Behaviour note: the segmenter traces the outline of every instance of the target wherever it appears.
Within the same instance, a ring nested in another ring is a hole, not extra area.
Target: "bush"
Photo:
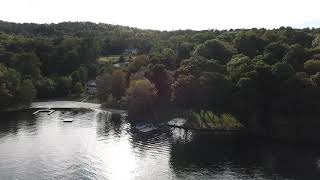
[[[126,93],[126,99],[128,104],[128,108],[129,116],[132,115],[134,116],[143,114],[147,114],[151,112],[152,110],[157,97],[157,91],[153,84],[147,79],[141,79],[139,80],[135,80],[130,82],[130,85]]]
[[[116,122],[120,122],[122,116],[121,115],[121,114],[116,113],[112,113],[111,117],[111,121]]]
[[[73,92],[74,94],[79,95],[83,93],[84,91],[83,85],[79,82],[77,82],[73,87]]]
[[[316,72],[320,72],[320,60],[309,60],[304,63],[304,68],[307,73],[312,75],[318,73]]]

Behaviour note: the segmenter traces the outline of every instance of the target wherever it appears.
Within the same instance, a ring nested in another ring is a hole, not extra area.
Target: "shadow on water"
[[[320,146],[313,144],[293,144],[281,142],[273,142],[243,135],[186,131],[182,129],[165,128],[153,133],[146,134],[135,132],[133,128],[124,117],[119,120],[112,120],[103,112],[96,111],[74,114],[67,112],[57,112],[49,116],[45,114],[34,115],[30,112],[1,113],[0,130],[0,175],[6,175],[10,177],[14,175],[23,179],[27,177],[34,179],[38,176],[42,179],[49,176],[55,179],[65,178],[86,179],[133,179],[304,179],[320,179]],[[64,123],[60,120],[73,115],[75,119],[72,123]]]
[[[25,132],[36,133],[37,131],[36,129],[38,128],[37,123],[37,118],[35,118],[31,111],[16,111],[14,112],[0,112],[1,121],[0,122],[0,138],[1,138],[5,136],[16,135],[19,131],[21,129]]]
[[[199,172],[207,178],[221,178],[227,175],[233,179],[255,179],[261,177],[268,179],[318,179],[320,178],[320,146],[301,144],[289,144],[266,141],[244,136],[226,135],[196,134],[191,141],[184,143],[179,141],[172,145],[171,149],[170,164],[172,168],[178,177],[185,178],[187,171],[187,177],[194,172]]]
[[[246,135],[219,133],[199,133],[192,131],[187,131],[180,129],[163,129],[154,133],[144,134],[136,132],[125,119],[120,122],[107,121],[104,128],[107,132],[111,131],[113,135],[120,137],[125,133],[130,136],[131,145],[137,156],[145,157],[150,156],[162,156],[168,154],[169,168],[172,170],[174,179],[196,179],[200,177],[203,179],[320,179],[320,146],[313,144],[295,144],[271,141],[250,137]]]
[[[106,137],[110,135],[120,138],[123,133],[127,131],[128,131],[129,124],[125,123],[126,121],[124,117],[120,118],[121,119],[114,120],[105,112],[98,112],[96,118],[97,116],[97,123],[98,121],[97,128],[97,133],[98,137]]]

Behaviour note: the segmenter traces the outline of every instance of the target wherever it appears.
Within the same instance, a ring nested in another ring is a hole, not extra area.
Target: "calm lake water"
[[[118,180],[137,179],[261,179],[320,179],[320,148],[314,145],[297,145],[256,141],[252,138],[226,134],[195,133],[176,129],[169,129],[148,135],[143,135],[133,132],[124,118],[122,123],[116,123],[106,119],[106,115],[98,111],[76,114],[58,111],[50,115],[42,114],[34,115],[30,112],[1,113],[0,118],[0,179],[114,179]],[[64,123],[60,120],[67,117],[75,117],[74,121],[70,123]]]

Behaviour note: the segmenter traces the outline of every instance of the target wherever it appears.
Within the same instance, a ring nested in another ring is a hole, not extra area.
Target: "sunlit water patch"
[[[254,141],[249,141],[247,137],[240,137],[230,134],[197,133],[180,129],[162,129],[154,133],[144,134],[135,132],[124,117],[119,121],[111,121],[109,115],[102,110],[80,113],[76,113],[64,111],[57,111],[50,115],[42,113],[33,116],[31,112],[5,113],[1,114],[0,129],[0,179],[130,179],[269,179],[320,179],[320,173],[319,162],[320,150],[316,147],[293,146],[288,144],[284,145],[273,143]],[[72,123],[61,122],[65,118],[74,118]]]

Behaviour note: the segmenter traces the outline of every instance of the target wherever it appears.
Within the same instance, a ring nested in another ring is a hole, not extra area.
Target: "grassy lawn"
[[[111,63],[113,64],[118,62],[119,60],[120,55],[112,55],[108,56],[103,56],[99,57],[98,62],[101,63]]]
[[[190,125],[201,128],[208,128],[227,129],[237,129],[242,127],[242,125],[230,114],[223,114],[220,116],[218,116],[212,113],[213,112],[207,112],[209,113],[204,115],[204,120],[201,119],[199,114],[197,113],[193,113],[192,115],[191,122],[189,122]]]

